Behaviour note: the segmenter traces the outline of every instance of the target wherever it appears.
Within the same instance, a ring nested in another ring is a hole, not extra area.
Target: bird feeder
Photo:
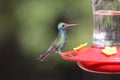
[[[81,45],[76,48],[73,49],[73,50],[65,52],[61,54],[60,54],[63,59],[77,62],[77,65],[82,69],[91,72],[97,73],[114,74],[120,74],[120,0],[92,0],[93,14],[94,20],[93,41],[93,45],[89,46],[85,46],[88,44],[86,43]]]

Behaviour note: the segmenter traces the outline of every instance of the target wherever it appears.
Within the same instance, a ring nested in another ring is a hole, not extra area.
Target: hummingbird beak
[[[66,27],[74,26],[78,26],[80,24],[65,24]]]

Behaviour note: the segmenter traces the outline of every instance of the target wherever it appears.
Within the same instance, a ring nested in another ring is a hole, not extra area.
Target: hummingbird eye
[[[63,27],[65,27],[64,23],[62,26]]]

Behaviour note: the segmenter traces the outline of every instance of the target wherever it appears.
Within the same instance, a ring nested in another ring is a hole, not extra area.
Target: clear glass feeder
[[[96,73],[111,74],[120,74],[120,0],[92,0],[93,15],[94,19],[93,38],[93,44],[92,46],[88,46],[80,45],[77,50],[73,50],[65,52],[61,54],[60,54],[63,59],[77,62],[77,65],[82,69],[87,71]],[[110,53],[109,55],[107,54]]]
[[[93,40],[93,44],[99,46],[103,47],[104,46],[113,46],[120,45],[120,0],[92,0],[93,11],[94,21],[94,25]]]

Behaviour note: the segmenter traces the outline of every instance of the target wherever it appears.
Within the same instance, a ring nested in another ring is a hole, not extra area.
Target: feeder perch
[[[81,45],[77,47],[70,51],[65,52],[61,54],[60,54],[62,58],[66,60],[73,61],[77,62],[77,65],[82,69],[87,71],[96,73],[111,74],[120,74],[120,4],[119,6],[120,2],[119,0],[92,0],[93,11],[94,23],[93,41],[93,45],[89,46],[85,46],[88,44],[86,43]]]

